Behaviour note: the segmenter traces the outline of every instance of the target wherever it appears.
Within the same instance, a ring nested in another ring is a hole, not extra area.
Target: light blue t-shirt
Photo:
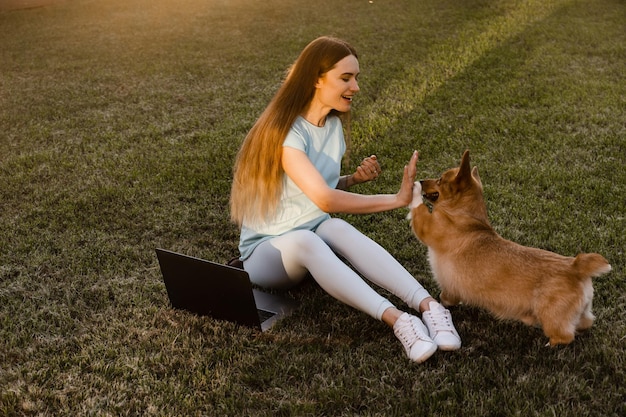
[[[262,225],[248,225],[244,219],[241,231],[239,248],[242,260],[247,259],[251,254],[257,245],[266,240],[293,230],[300,229],[315,230],[319,224],[330,217],[312,202],[285,173],[282,193],[275,217]],[[340,177],[341,161],[346,148],[341,121],[337,116],[330,116],[323,127],[315,126],[302,117],[298,117],[291,128],[285,140],[282,145],[303,151],[324,178],[329,187],[333,188],[337,186]]]

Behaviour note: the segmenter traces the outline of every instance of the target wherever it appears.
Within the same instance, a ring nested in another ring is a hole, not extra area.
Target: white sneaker
[[[432,301],[429,304],[430,310],[422,313],[422,319],[426,325],[430,336],[437,345],[440,350],[449,351],[456,350],[461,347],[461,339],[453,324],[450,312],[440,304]]]
[[[437,345],[428,335],[428,331],[420,319],[407,313],[403,313],[396,322],[393,327],[394,333],[404,346],[407,356],[413,361],[419,363],[424,361],[434,354],[437,349]]]

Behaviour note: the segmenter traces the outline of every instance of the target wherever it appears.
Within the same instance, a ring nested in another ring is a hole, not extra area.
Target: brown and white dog
[[[446,170],[439,179],[431,179],[415,182],[410,210],[411,226],[418,239],[428,247],[428,256],[434,277],[441,290],[440,300],[446,307],[462,303],[486,309],[499,318],[519,320],[528,325],[541,326],[551,345],[568,344],[574,340],[576,332],[590,328],[595,318],[591,311],[593,291],[591,278],[610,272],[611,267],[605,258],[596,253],[580,254],[575,257],[567,257],[544,250],[522,246],[499,236],[490,225],[483,196],[483,189],[477,167],[471,168],[469,151],[465,151],[459,167]]]

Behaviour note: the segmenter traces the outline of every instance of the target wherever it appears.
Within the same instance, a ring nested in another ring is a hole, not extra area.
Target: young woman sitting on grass
[[[301,282],[309,273],[322,289],[338,300],[388,324],[402,343],[409,358],[417,363],[428,359],[437,349],[454,350],[460,347],[461,341],[448,312],[387,251],[343,220],[331,217],[329,213],[373,213],[405,207],[411,202],[418,155],[415,151],[406,167],[398,194],[362,195],[346,191],[353,185],[375,179],[382,172],[375,156],[364,159],[353,175],[340,176],[341,161],[346,148],[341,117],[350,111],[353,98],[358,91],[359,64],[355,50],[347,42],[329,37],[321,37],[311,42],[296,60],[279,90],[245,138],[236,160],[231,197],[231,218],[241,227],[240,258],[253,283],[265,288],[288,288]],[[420,312],[422,319],[401,310],[379,294],[338,256],[343,257],[368,280],[398,296],[412,309]]]

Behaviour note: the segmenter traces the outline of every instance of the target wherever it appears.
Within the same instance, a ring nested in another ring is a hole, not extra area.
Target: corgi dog
[[[490,225],[483,196],[483,189],[477,167],[471,168],[469,151],[464,152],[460,166],[445,171],[440,178],[415,182],[409,216],[412,229],[419,240],[428,247],[428,257],[434,278],[441,289],[440,300],[445,307],[463,303],[485,309],[500,319],[519,320],[528,325],[541,327],[551,346],[572,343],[576,333],[590,328],[595,318],[591,311],[593,293],[592,278],[608,273],[612,268],[604,257],[596,253],[583,253],[571,258],[544,250],[522,246],[499,236]]]

